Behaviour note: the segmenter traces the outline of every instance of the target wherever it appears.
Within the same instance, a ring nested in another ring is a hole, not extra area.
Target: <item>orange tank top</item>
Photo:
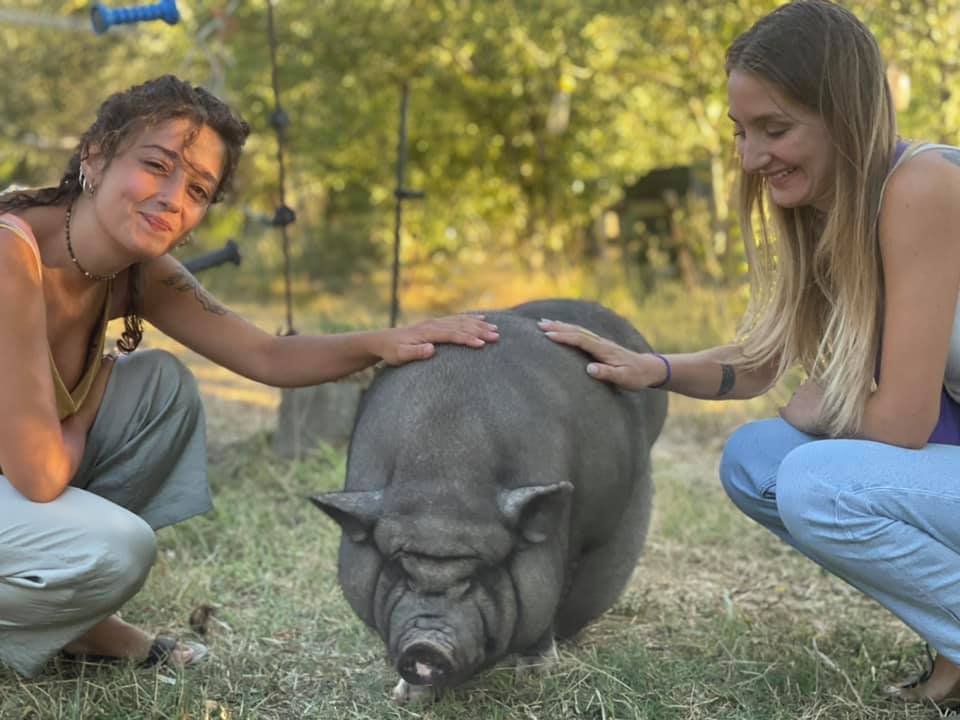
[[[109,310],[112,291],[112,281],[108,281],[106,299],[95,339],[90,348],[86,360],[84,373],[72,391],[66,387],[53,359],[52,352],[48,349],[48,359],[51,370],[59,419],[63,420],[76,412],[82,404],[99,370],[105,344],[106,331],[109,318]],[[37,261],[38,269],[42,273],[42,264],[36,239],[29,225],[15,214],[0,214],[0,229],[7,230],[27,243],[33,252]]]

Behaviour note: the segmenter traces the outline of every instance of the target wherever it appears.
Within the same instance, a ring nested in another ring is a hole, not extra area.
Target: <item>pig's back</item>
[[[585,373],[586,356],[577,350],[551,342],[535,324],[541,317],[577,323],[636,350],[648,349],[644,340],[625,320],[596,304],[562,300],[531,303],[510,310],[484,313],[500,330],[501,340],[480,350],[441,344],[432,359],[382,371],[365,395],[351,442],[347,482],[349,489],[378,489],[393,482],[428,483],[437,476],[466,492],[489,492],[491,482],[505,488],[569,480],[576,489],[577,525],[600,528],[635,480],[637,467],[646,464],[649,449],[663,425],[667,394],[657,391],[626,392],[595,380]]]

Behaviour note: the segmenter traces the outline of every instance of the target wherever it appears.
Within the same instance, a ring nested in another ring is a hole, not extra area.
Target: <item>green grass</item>
[[[336,583],[337,527],[304,499],[310,494],[340,487],[344,471],[343,451],[323,448],[296,464],[278,459],[269,450],[276,396],[222,377],[187,353],[207,398],[211,439],[210,468],[216,511],[159,533],[160,556],[144,590],[122,611],[125,619],[152,630],[190,635],[188,619],[194,608],[207,603],[218,608],[207,639],[212,655],[203,665],[181,672],[51,664],[45,674],[28,681],[0,668],[0,720],[297,720],[307,718],[470,720],[632,720],[907,720],[938,717],[934,708],[886,701],[880,690],[886,681],[919,671],[924,655],[921,641],[889,614],[792,551],[737,512],[720,489],[716,471],[723,440],[736,425],[752,417],[769,414],[787,398],[781,389],[768,399],[746,403],[704,403],[673,396],[667,426],[654,451],[654,517],[645,552],[629,586],[613,609],[560,650],[560,663],[541,676],[516,679],[509,664],[495,668],[427,707],[401,708],[388,700],[397,676],[385,662],[382,642],[351,613]],[[690,339],[708,334],[692,307],[679,308],[652,298],[641,312],[667,313],[670,305],[683,317],[658,336],[662,346],[697,347]]]
[[[242,718],[429,718],[437,720],[607,718],[772,720],[782,718],[936,718],[932,708],[910,707],[884,700],[879,690],[885,681],[920,668],[921,643],[887,614],[742,518],[728,503],[714,479],[719,440],[704,445],[699,435],[723,433],[739,416],[687,416],[681,406],[669,422],[663,444],[657,447],[655,518],[644,557],[618,605],[574,641],[560,647],[561,662],[543,676],[517,680],[509,665],[494,669],[426,708],[399,708],[388,700],[395,678],[378,639],[357,620],[341,597],[335,578],[337,528],[303,498],[341,485],[343,453],[323,448],[299,463],[274,459],[265,433],[212,451],[211,473],[217,504],[215,512],[160,533],[160,557],[144,591],[125,608],[124,617],[151,629],[188,633],[187,618],[194,607],[207,602],[219,608],[208,638],[213,657],[201,666],[179,673],[118,668],[50,666],[49,672],[29,682],[0,670],[0,718],[130,720],[144,718],[235,720]]]

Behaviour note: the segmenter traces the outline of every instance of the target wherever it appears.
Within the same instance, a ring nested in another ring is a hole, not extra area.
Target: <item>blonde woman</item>
[[[939,651],[934,667],[922,677],[890,688],[898,696],[947,703],[960,700],[960,385],[960,234],[960,149],[899,141],[883,62],[873,35],[853,14],[827,0],[801,0],[778,8],[741,35],[727,51],[728,106],[742,165],[740,212],[755,292],[739,342],[686,355],[637,354],[563,324],[546,320],[540,325],[554,341],[582,348],[594,357],[586,371],[598,379],[630,389],[657,387],[699,398],[751,398],[768,390],[788,367],[800,364],[809,376],[777,418],[748,424],[735,432],[726,445],[720,468],[722,483],[736,506],[807,556],[887,607]]]

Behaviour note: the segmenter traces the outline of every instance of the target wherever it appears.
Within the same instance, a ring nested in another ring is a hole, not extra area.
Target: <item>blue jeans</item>
[[[918,451],[866,440],[819,439],[801,432],[779,418],[749,423],[735,431],[727,442],[720,465],[720,477],[727,494],[742,511],[808,557],[885,606],[955,664],[960,664],[960,446],[931,444]]]

